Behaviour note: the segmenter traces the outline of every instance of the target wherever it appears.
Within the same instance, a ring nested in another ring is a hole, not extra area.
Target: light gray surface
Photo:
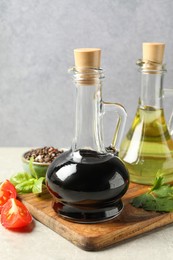
[[[28,0],[0,0],[0,146],[37,146],[52,145],[60,147],[70,146],[73,135],[74,101],[72,97],[75,90],[67,70],[73,63],[73,49],[80,47],[102,47],[102,66],[105,71],[106,78],[103,92],[105,100],[120,102],[125,106],[129,115],[127,125],[128,129],[136,109],[140,83],[135,63],[137,59],[141,57],[141,46],[143,41],[162,41],[166,43],[166,50],[165,59],[169,71],[165,85],[172,88],[173,76],[173,0],[167,0],[86,0]],[[113,117],[109,122],[107,134],[110,140],[114,125]],[[171,99],[166,106],[171,109]]]
[[[107,259],[112,260],[118,259],[123,260],[135,259],[142,260],[148,259],[157,260],[172,260],[173,250],[173,225],[171,224],[154,231],[119,244],[108,249],[98,252],[87,252],[78,248],[51,230],[35,220],[34,219],[35,228],[30,232],[16,232],[7,230],[0,225],[0,260],[32,260],[30,259],[38,260],[103,260]],[[4,180],[20,170],[22,170],[21,165],[21,154],[28,149],[26,148],[0,148],[0,163],[1,167],[0,176],[0,181]]]

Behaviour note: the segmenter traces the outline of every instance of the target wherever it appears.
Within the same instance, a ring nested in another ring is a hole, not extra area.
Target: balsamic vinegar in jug
[[[120,197],[126,192],[128,184],[128,174],[123,163],[117,158],[110,154],[101,154],[97,152],[89,150],[80,150],[72,154],[71,151],[66,152],[54,161],[49,169],[47,179],[47,185],[49,192],[53,195],[55,199],[53,207],[56,212],[65,217],[79,222],[83,222],[83,217],[87,218],[89,222],[102,221],[113,217],[121,212],[123,206]]]
[[[112,150],[116,150],[120,141],[120,137],[124,128],[126,114],[124,108],[118,104],[114,104],[102,101],[102,80],[104,77],[102,69],[100,67],[100,58],[101,50],[96,48],[92,49],[77,49],[74,51],[75,57],[75,66],[70,70],[73,74],[73,79],[75,83],[76,91],[76,112],[75,133],[70,150],[57,157],[49,167],[46,174],[46,184],[49,191],[53,198],[53,209],[62,217],[73,222],[86,223],[93,223],[105,221],[113,218],[119,215],[123,208],[122,197],[128,189],[129,181],[129,177],[128,172],[124,164]],[[106,149],[104,145],[102,120],[104,112],[103,106],[108,106],[116,112],[121,110],[119,117],[119,123],[116,128],[114,136],[116,136],[111,152]]]

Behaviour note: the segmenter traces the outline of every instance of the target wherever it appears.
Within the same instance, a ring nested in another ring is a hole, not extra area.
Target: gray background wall
[[[0,0],[0,146],[40,146],[51,145],[59,147],[65,147],[70,145],[73,136],[74,102],[74,95],[75,90],[70,77],[67,73],[67,69],[73,64],[73,49],[80,47],[102,47],[102,66],[105,71],[106,78],[103,92],[104,100],[119,102],[125,106],[128,113],[127,130],[130,125],[136,109],[140,84],[139,77],[135,63],[137,59],[141,57],[141,47],[143,41],[162,41],[166,43],[165,60],[169,71],[166,76],[165,87],[173,87],[173,0],[167,0],[82,0]],[[108,129],[106,133],[110,140],[114,125],[113,117],[108,123],[108,117],[106,123]],[[172,103],[169,98],[166,104],[166,110],[172,109]]]

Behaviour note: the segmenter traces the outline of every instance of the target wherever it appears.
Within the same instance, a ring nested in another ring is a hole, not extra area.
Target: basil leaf
[[[34,169],[33,165],[34,159],[35,158],[31,157],[29,163],[29,168],[32,176],[37,179],[37,174]]]
[[[37,193],[41,193],[42,191],[42,186],[44,182],[45,184],[45,177],[42,177],[38,178],[38,176],[42,173],[38,172],[38,173],[34,170],[33,163],[34,159],[32,157],[29,162],[29,165],[30,173],[25,172],[21,173],[18,173],[14,175],[10,178],[11,183],[15,186],[18,193],[32,193],[30,192]]]
[[[32,192],[35,193],[41,193],[42,191],[42,185],[45,180],[45,177],[41,177],[37,180],[36,180],[32,189]]]
[[[10,178],[10,182],[15,186],[20,183],[25,182],[23,181],[27,181],[33,178],[32,177],[29,173],[23,172],[25,173],[18,173],[14,175]]]
[[[32,178],[31,179],[24,181],[20,183],[15,186],[18,193],[28,193],[32,192],[33,187],[36,181],[36,179]]]

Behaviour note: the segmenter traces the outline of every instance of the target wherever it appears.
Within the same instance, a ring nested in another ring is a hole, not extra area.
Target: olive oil
[[[164,75],[166,71],[165,63],[163,62],[165,43],[143,43],[142,59],[137,61],[141,75],[141,81],[140,96],[138,102],[138,106],[136,114],[130,129],[127,134],[121,145],[120,152],[119,154],[121,158],[125,163],[129,171],[131,181],[143,184],[153,184],[158,173],[164,175],[164,182],[173,182],[173,140],[169,132],[173,130],[168,128],[164,114],[163,97],[164,99],[163,83]]]
[[[166,182],[173,181],[173,141],[169,133],[164,115],[163,109],[156,109],[152,107],[147,106],[143,108],[139,107],[131,127],[122,143],[119,155],[125,163],[129,171],[131,181],[144,184],[151,184],[153,183],[157,173],[159,172],[163,174]]]

